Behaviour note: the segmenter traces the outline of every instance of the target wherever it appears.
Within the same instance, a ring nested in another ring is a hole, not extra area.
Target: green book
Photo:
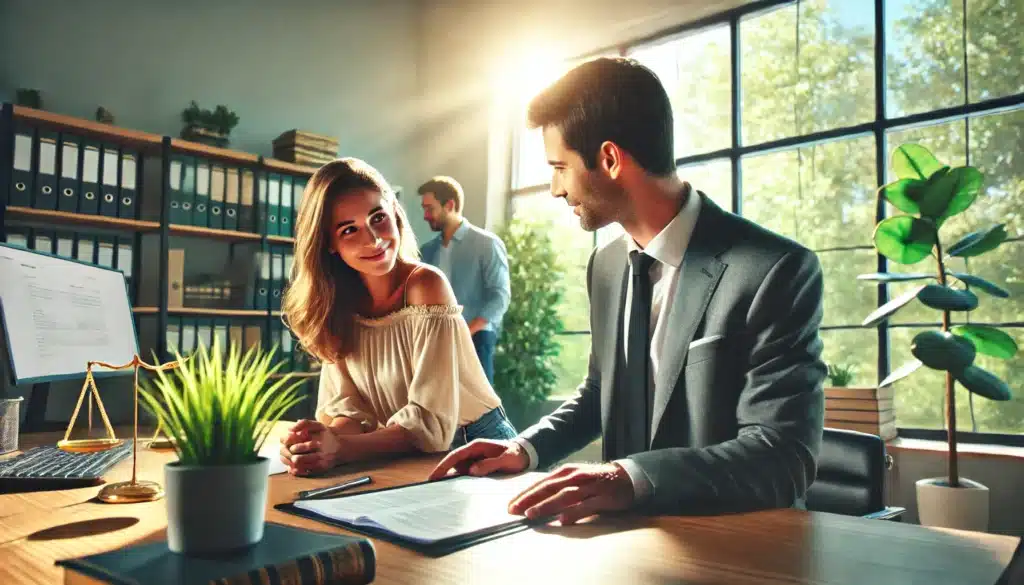
[[[372,582],[375,576],[376,556],[372,543],[366,538],[318,532],[267,522],[261,543],[241,552],[215,556],[191,557],[170,552],[166,541],[136,545],[86,557],[57,561],[65,570],[65,585],[93,584],[106,585],[212,585],[216,583],[247,584],[349,585],[360,585]]]

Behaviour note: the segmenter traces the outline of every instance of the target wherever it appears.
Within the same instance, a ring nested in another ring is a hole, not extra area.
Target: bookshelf
[[[121,270],[126,274],[141,351],[171,358],[174,345],[187,352],[200,342],[224,341],[278,347],[277,359],[287,362],[282,370],[314,381],[318,374],[281,322],[280,301],[287,284],[295,240],[293,224],[306,183],[316,168],[247,153],[4,103],[0,112],[0,241]],[[188,278],[197,278],[190,269],[205,263],[204,282],[190,283]],[[227,291],[219,297],[204,296],[190,291]]]

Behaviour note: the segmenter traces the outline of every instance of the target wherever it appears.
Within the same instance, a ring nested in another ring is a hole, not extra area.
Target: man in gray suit
[[[602,58],[581,64],[531,101],[528,118],[532,126],[542,128],[547,158],[553,169],[552,194],[567,201],[587,231],[618,221],[627,235],[593,251],[586,274],[591,308],[592,346],[588,374],[574,397],[512,441],[477,441],[450,453],[430,474],[434,480],[453,472],[481,475],[549,467],[602,436],[605,464],[565,465],[511,501],[509,512],[535,518],[558,515],[564,525],[598,513],[628,509],[651,513],[715,513],[798,506],[814,478],[823,425],[823,381],[826,374],[819,331],[822,314],[823,280],[818,258],[808,249],[722,209],[675,175],[671,102],[653,72],[630,59]]]

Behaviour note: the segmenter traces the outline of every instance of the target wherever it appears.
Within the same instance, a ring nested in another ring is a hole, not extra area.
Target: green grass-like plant
[[[254,346],[244,354],[233,344],[225,357],[216,340],[209,350],[203,345],[187,359],[174,352],[180,366],[169,372],[158,370],[154,379],[139,389],[144,406],[159,422],[164,430],[174,441],[181,465],[211,466],[252,463],[258,460],[258,452],[274,424],[291,408],[306,398],[298,393],[302,380],[289,384],[294,376],[287,374],[270,385],[271,377],[284,363],[271,364],[276,348],[265,353]]]
[[[827,376],[833,387],[846,387],[851,383],[853,376],[853,367],[848,365],[828,364],[827,368],[828,368]]]

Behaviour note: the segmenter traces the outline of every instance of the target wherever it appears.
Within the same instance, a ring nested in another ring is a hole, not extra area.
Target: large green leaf
[[[899,210],[909,214],[917,214],[920,210],[917,200],[920,200],[926,184],[924,180],[907,178],[909,179],[899,179],[893,182],[883,186],[879,190],[882,196],[891,204]]]
[[[993,283],[987,280],[977,276],[969,274],[956,272],[947,272],[947,274],[952,276],[971,286],[975,287],[993,296],[1001,298],[1009,298],[1010,292]]]
[[[972,393],[997,401],[1007,401],[1011,399],[1011,394],[1009,386],[999,378],[990,372],[972,364],[955,376],[957,381]]]
[[[935,278],[935,275],[923,273],[869,273],[856,276],[858,280],[864,280],[884,282],[901,282],[926,279]]]
[[[923,197],[919,202],[921,214],[943,221],[969,208],[979,194],[983,181],[983,175],[974,167],[958,167],[943,174],[937,173],[930,178],[925,187]]]
[[[879,384],[879,387],[884,387],[892,384],[899,380],[908,376],[918,369],[923,365],[921,361],[915,359],[904,364],[894,371]]]
[[[976,355],[976,350],[971,342],[947,332],[937,331],[924,331],[914,336],[911,346],[911,351],[914,356],[928,367],[937,370],[944,370],[957,374],[972,363]]]
[[[927,284],[917,297],[925,305],[938,310],[961,311],[971,311],[978,307],[978,298],[972,291],[955,289],[936,284]]]
[[[976,352],[1002,359],[1008,359],[1013,357],[1018,350],[1018,346],[1014,339],[1002,330],[989,326],[969,324],[956,326],[951,329],[952,333],[967,339],[976,347]]]
[[[1008,235],[1003,224],[998,224],[987,229],[974,232],[968,234],[948,249],[948,255],[956,257],[974,257],[985,253],[997,247],[1007,239]]]
[[[916,298],[919,292],[924,289],[926,285],[920,285],[907,291],[898,297],[891,300],[875,310],[864,319],[861,326],[873,326],[885,320],[901,308]]]
[[[896,148],[892,155],[892,167],[898,178],[926,179],[943,166],[929,150],[919,144],[907,143]]]
[[[884,220],[878,224],[874,232],[873,239],[875,246],[882,255],[895,262],[902,264],[914,264],[928,257],[936,243],[937,234],[933,225],[926,221],[910,216],[896,216]]]

